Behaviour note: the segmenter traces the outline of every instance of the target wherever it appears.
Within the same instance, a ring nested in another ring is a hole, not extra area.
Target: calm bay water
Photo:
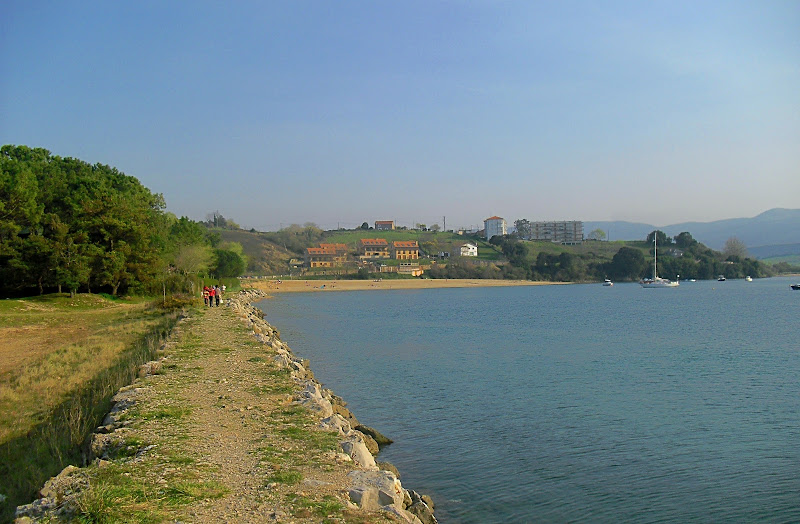
[[[296,354],[309,360],[318,379],[345,399],[360,421],[396,440],[379,457],[399,467],[404,486],[434,496],[437,517],[444,523],[535,522],[800,522],[800,345],[797,338],[800,292],[790,290],[788,278],[762,280],[683,283],[678,289],[643,289],[634,284],[558,286],[286,294],[258,304]]]

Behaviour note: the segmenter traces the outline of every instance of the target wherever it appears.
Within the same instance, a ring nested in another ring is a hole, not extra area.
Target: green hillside
[[[290,259],[302,256],[268,240],[263,233],[253,232],[242,230],[227,230],[219,229],[214,231],[219,233],[224,242],[236,242],[242,245],[243,251],[247,258],[247,274],[256,275],[277,275],[286,273]]]
[[[440,253],[454,253],[461,244],[472,241],[479,246],[479,258],[458,257],[437,261],[424,276],[432,278],[501,278],[564,281],[597,281],[607,277],[617,280],[635,280],[652,274],[652,245],[644,241],[586,241],[579,245],[563,245],[545,241],[523,241],[510,237],[494,240],[496,245],[472,236],[462,236],[454,233],[413,230],[346,230],[324,231],[312,226],[293,226],[277,232],[259,232],[239,230],[217,230],[224,241],[239,242],[248,260],[248,275],[273,275],[288,274],[290,259],[303,259],[303,249],[325,243],[339,243],[347,245],[351,253],[355,254],[359,240],[366,238],[384,238],[387,242],[417,240],[421,251],[421,263],[426,265]],[[709,279],[723,273],[727,278],[742,278],[746,275],[765,276],[772,273],[770,267],[750,259],[730,259],[689,238],[685,245],[664,242],[664,247],[659,249],[659,275],[668,278],[688,278]]]

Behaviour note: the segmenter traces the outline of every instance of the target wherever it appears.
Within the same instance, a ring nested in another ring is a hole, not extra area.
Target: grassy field
[[[10,498],[0,506],[0,521],[8,514],[6,505],[18,503],[42,485],[43,480],[58,472],[64,463],[80,457],[80,445],[107,409],[110,396],[134,375],[139,364],[152,357],[158,346],[158,340],[172,327],[176,314],[168,315],[144,299],[114,300],[97,295],[79,294],[74,298],[58,295],[0,301],[0,334],[5,342],[0,348],[0,493]]]
[[[800,255],[785,255],[783,256],[771,257],[763,259],[762,258],[762,262],[769,264],[775,264],[783,262],[796,266],[800,266]]]

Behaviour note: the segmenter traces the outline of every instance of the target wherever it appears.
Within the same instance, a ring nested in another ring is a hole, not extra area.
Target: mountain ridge
[[[685,231],[690,232],[695,239],[714,249],[721,250],[728,238],[735,236],[749,247],[756,247],[778,245],[791,245],[800,243],[800,209],[774,208],[749,218],[744,217],[725,219],[708,222],[685,222],[663,226],[623,221],[584,221],[584,231],[586,235],[597,228],[605,231],[611,240],[630,240],[643,239],[655,229],[661,230],[671,237]]]

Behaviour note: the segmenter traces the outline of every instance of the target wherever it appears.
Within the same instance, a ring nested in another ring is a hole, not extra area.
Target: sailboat
[[[653,279],[646,278],[640,281],[640,285],[644,288],[670,288],[679,286],[679,282],[661,278],[657,276],[657,235],[654,233],[654,262]]]

